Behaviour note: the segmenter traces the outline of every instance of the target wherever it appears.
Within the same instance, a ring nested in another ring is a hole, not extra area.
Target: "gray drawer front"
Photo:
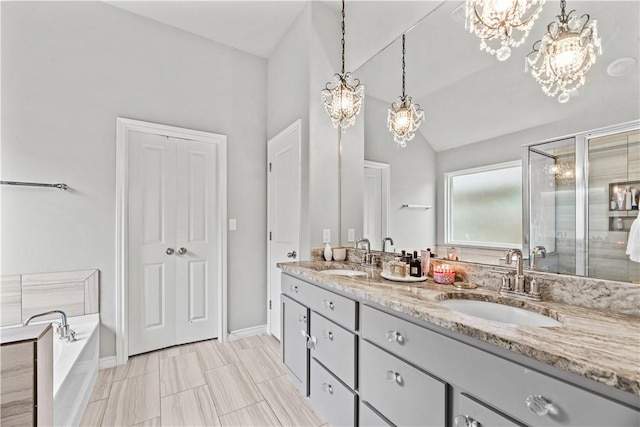
[[[465,416],[472,420],[476,421],[482,427],[522,427],[523,425],[512,421],[490,408],[482,404],[463,393],[459,395],[459,410],[453,414],[454,419],[460,415]],[[454,426],[458,427],[462,427],[466,424],[457,424],[454,422]]]
[[[387,427],[392,426],[381,417],[365,403],[361,401],[359,405],[359,412],[358,421],[360,427]]]
[[[316,313],[311,313],[311,336],[315,338],[315,342],[314,347],[311,351],[311,356],[317,359],[335,375],[346,384],[354,390],[356,386],[356,343],[357,337],[352,333],[319,315]]]
[[[307,382],[307,355],[306,340],[301,331],[308,332],[308,309],[284,295],[282,295],[282,336],[283,338],[281,344],[284,364],[287,366],[291,379],[301,392],[306,396],[307,392],[306,388]]]
[[[515,419],[532,426],[640,426],[640,412],[559,380],[444,336],[368,306],[362,306],[361,336],[402,357],[438,377],[465,390]],[[542,395],[553,403],[558,413],[538,416],[526,407],[526,398],[532,395]],[[398,331],[402,336],[402,341],[388,341],[385,335],[388,331]]]
[[[311,364],[310,395],[310,399],[313,406],[325,418],[334,426],[351,426],[355,425],[356,395],[341,383],[314,359],[312,359]]]
[[[439,381],[369,343],[361,340],[360,345],[360,395],[362,400],[368,403],[394,424],[400,426],[444,426],[446,417],[446,384]]]
[[[290,276],[282,274],[282,292],[306,306],[350,330],[355,331],[356,327],[357,313],[356,309],[357,305],[355,301],[319,287]]]

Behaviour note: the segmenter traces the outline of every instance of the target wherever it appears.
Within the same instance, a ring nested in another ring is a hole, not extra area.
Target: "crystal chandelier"
[[[575,179],[574,171],[572,165],[566,162],[557,162],[551,165],[548,164],[544,166],[544,172],[552,179],[551,186],[553,186],[553,182],[557,182],[561,184],[568,184],[572,183]]]
[[[527,56],[526,64],[531,68],[531,73],[534,78],[542,87],[543,92],[550,96],[556,97],[561,104],[569,101],[571,93],[585,84],[585,76],[595,62],[598,54],[602,54],[601,41],[597,32],[597,20],[591,20],[587,13],[579,17],[573,15],[574,11],[565,14],[566,1],[561,0],[561,14],[557,16],[555,20],[548,25],[547,32],[542,39],[536,42],[533,47],[533,51]]]
[[[509,58],[511,53],[511,47],[518,47],[525,41],[546,0],[466,0],[466,16],[465,27],[469,32],[474,34],[481,39],[480,49],[496,56],[498,60],[503,61]],[[497,49],[497,41],[502,45]]]
[[[341,41],[342,49],[342,66],[341,73],[334,74],[334,87],[331,87],[331,82],[327,83],[321,93],[322,100],[326,111],[331,118],[334,127],[340,127],[343,132],[355,123],[356,117],[359,114],[364,96],[364,87],[357,78],[352,78],[350,72],[345,72],[345,1],[342,0],[342,37]]]
[[[405,36],[403,33],[402,40],[402,93],[397,102],[393,103],[388,111],[388,128],[394,136],[394,141],[401,147],[406,147],[406,143],[414,138],[415,132],[419,127],[424,119],[424,112],[418,104],[414,104],[411,97],[406,96],[405,91]]]

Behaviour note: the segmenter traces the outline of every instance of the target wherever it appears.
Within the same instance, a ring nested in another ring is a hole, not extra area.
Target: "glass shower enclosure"
[[[546,249],[546,259],[536,259],[539,270],[623,281],[640,281],[640,263],[630,261],[626,253],[631,225],[638,216],[638,203],[640,199],[640,122],[626,124],[525,147],[523,175],[524,224],[530,225],[523,227],[523,248],[532,256],[533,248],[541,246]]]

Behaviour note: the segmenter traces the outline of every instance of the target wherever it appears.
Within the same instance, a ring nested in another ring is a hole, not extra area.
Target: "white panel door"
[[[382,172],[380,169],[365,167],[364,186],[365,186],[364,197],[364,205],[363,212],[364,216],[363,227],[363,236],[371,241],[371,249],[381,250],[381,240],[387,236],[382,236]]]
[[[176,277],[176,320],[177,344],[213,338],[217,336],[218,326],[218,266],[220,231],[217,226],[220,215],[217,178],[218,146],[214,144],[184,140],[177,140],[177,184]]]
[[[268,182],[268,200],[269,254],[268,272],[269,276],[269,317],[268,324],[270,333],[280,340],[281,332],[281,307],[280,296],[281,288],[280,277],[281,271],[275,266],[279,262],[298,260],[300,248],[300,203],[301,192],[300,147],[300,119],[268,142],[268,159],[269,163]]]
[[[175,185],[176,167],[175,143],[162,136],[132,131],[129,136],[129,213],[128,217],[129,235],[129,275],[128,279],[129,323],[129,354],[135,354],[175,344],[175,277],[176,273],[175,254],[176,220],[175,213],[176,189]]]

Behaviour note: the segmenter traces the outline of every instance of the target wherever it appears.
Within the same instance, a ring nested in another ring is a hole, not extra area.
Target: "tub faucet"
[[[363,255],[362,264],[371,264],[372,262],[372,257],[370,253],[370,243],[369,239],[365,238],[361,238],[356,241],[355,248],[359,248],[361,243],[366,243],[366,253]]]
[[[75,332],[71,330],[69,325],[67,321],[67,316],[65,312],[60,310],[52,310],[50,311],[33,315],[28,318],[23,322],[23,326],[27,326],[32,320],[36,318],[53,314],[59,314],[61,318],[61,323],[57,326],[56,331],[59,335],[60,340],[66,338],[68,342],[76,341]]]
[[[540,254],[541,258],[546,258],[547,252],[546,253],[546,248],[543,246],[535,246],[532,250],[530,269],[535,271],[536,267],[536,263],[537,255]]]
[[[391,245],[394,245],[393,239],[390,237],[385,237],[382,242],[382,252],[386,252],[386,244],[387,240]]]

